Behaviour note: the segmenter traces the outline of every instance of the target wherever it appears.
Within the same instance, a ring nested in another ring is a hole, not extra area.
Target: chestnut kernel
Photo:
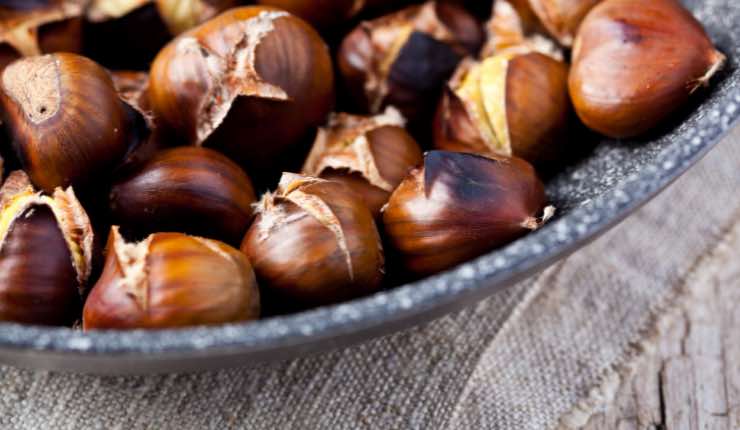
[[[346,114],[336,114],[331,117],[327,126],[320,129],[313,147],[302,169],[302,174],[340,182],[347,186],[360,196],[374,216],[378,217],[381,208],[387,201],[391,193],[411,169],[422,163],[422,154],[417,142],[404,130],[405,120],[395,108],[388,107],[383,114],[374,116],[362,116]]]
[[[530,6],[550,35],[556,39],[562,45],[568,47],[572,46],[575,35],[583,19],[592,8],[603,0],[529,0]]]
[[[383,222],[389,245],[397,254],[403,268],[416,276],[425,276],[447,269],[512,241],[539,227],[553,215],[554,208],[545,206],[546,198],[543,185],[530,164],[518,158],[488,158],[472,154],[443,151],[431,151],[425,155],[424,166],[413,170],[394,192],[383,212]]]
[[[79,316],[82,295],[91,271],[93,232],[88,217],[71,188],[64,190],[57,188],[50,196],[35,191],[26,174],[21,171],[14,171],[7,179],[0,190],[0,320],[45,325],[71,325]]]
[[[242,7],[232,9],[177,37],[160,52],[152,66],[150,78],[150,102],[155,114],[169,130],[178,135],[183,142],[217,149],[244,166],[258,180],[284,166],[300,144],[324,122],[333,105],[333,72],[327,46],[308,24],[284,11],[263,7]]]
[[[113,227],[108,240],[106,262],[102,275],[91,291],[83,309],[83,326],[84,330],[97,329],[170,328],[200,325],[210,325],[251,320],[258,317],[260,308],[259,293],[253,272],[246,257],[234,248],[217,241],[175,233],[156,233],[137,243],[127,243],[120,234],[117,227]]]
[[[448,3],[431,1],[419,6],[412,6],[392,14],[362,23],[344,38],[336,61],[345,83],[357,105],[370,113],[379,113],[388,105],[396,106],[411,123],[422,122],[430,115],[428,106],[435,103],[444,84],[462,58],[476,53],[483,39],[479,24],[471,15],[459,7]]]
[[[0,80],[0,101],[15,153],[34,184],[48,193],[55,188],[73,185],[78,188],[85,186],[96,176],[117,165],[129,149],[137,144],[140,136],[135,130],[136,114],[119,97],[108,73],[101,67],[87,58],[73,54],[59,53],[42,56],[29,57],[16,61],[3,70]]]
[[[329,304],[357,297],[378,290],[383,276],[384,261],[380,239],[372,216],[359,197],[340,183],[285,172],[276,191],[264,195],[257,208],[257,217],[245,236],[241,249],[250,258],[264,293],[281,298],[287,307]]]
[[[569,76],[569,91],[577,114],[586,126],[607,136],[618,138],[634,137],[653,129],[686,103],[692,93],[708,82],[724,63],[725,56],[716,49],[699,22],[675,0],[657,0],[646,2],[635,0],[605,0],[593,9],[581,24],[573,49],[571,72]]]
[[[487,58],[481,62],[466,61],[458,69],[441,100],[434,126],[434,140],[436,148],[455,151],[470,152],[489,156],[494,155],[517,156],[539,166],[563,157],[571,108],[567,88],[568,68],[566,64],[551,57],[537,52],[520,54],[502,54]]]
[[[110,203],[113,222],[120,225],[128,232],[135,232],[136,236],[161,231],[173,231],[211,238],[238,245],[245,233],[252,218],[252,205],[256,200],[250,179],[240,167],[223,155],[210,149],[195,147],[179,147],[160,152],[130,175],[114,183],[110,195]]]
[[[486,58],[498,54],[540,52],[562,61],[563,57],[562,51],[553,40],[546,36],[546,31],[531,7],[529,0],[497,0],[494,4],[491,19],[486,23],[487,40],[481,51],[481,58]]]

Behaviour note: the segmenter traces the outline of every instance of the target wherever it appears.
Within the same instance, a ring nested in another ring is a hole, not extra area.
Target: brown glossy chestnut
[[[167,128],[178,135],[183,142],[218,149],[241,164],[257,179],[270,174],[296,156],[304,139],[312,137],[316,127],[324,122],[333,105],[333,73],[328,49],[315,30],[303,21],[283,11],[264,7],[243,7],[232,9],[177,37],[160,52],[152,66],[150,78],[150,100],[153,111]]]
[[[240,167],[223,155],[213,150],[197,147],[178,147],[159,152],[133,173],[115,182],[110,193],[110,208],[114,223],[120,225],[127,232],[133,232],[138,236],[160,231],[173,231],[211,238],[238,245],[243,237],[252,218],[252,205],[257,201],[250,179]]]
[[[417,276],[429,275],[452,267],[512,241],[539,227],[552,216],[554,209],[546,205],[546,198],[543,186],[532,166],[523,160],[515,158],[489,158],[477,155],[444,151],[432,151],[425,154],[424,166],[413,170],[394,192],[383,212],[383,223],[387,238],[387,245],[397,254],[403,269]]]
[[[80,52],[82,48],[82,19],[84,0],[48,0],[41,2],[30,2],[6,4],[0,5],[0,70],[13,61],[23,56],[31,56],[55,52]]]
[[[254,274],[246,257],[234,248],[217,241],[175,233],[156,233],[137,243],[128,243],[120,234],[117,227],[112,227],[108,241],[105,267],[100,278],[91,290],[83,309],[83,330],[99,329],[170,328],[200,325],[212,325],[256,319],[260,311],[259,293]]]
[[[361,24],[345,37],[341,45],[337,60],[345,84],[358,107],[370,113],[380,113],[388,105],[396,106],[412,124],[428,120],[434,111],[428,107],[434,105],[445,82],[463,57],[476,54],[484,36],[476,19],[459,6],[450,3],[429,1]]]
[[[83,27],[83,54],[110,69],[119,70],[148,70],[153,59],[161,48],[171,39],[171,34],[159,13],[154,0],[88,0]]]
[[[279,297],[289,307],[319,305],[351,299],[377,290],[383,277],[384,261],[380,238],[371,214],[360,198],[341,183],[284,172],[276,192],[264,195],[257,209],[257,217],[245,236],[241,249],[250,259],[264,293]]]
[[[501,54],[487,58],[481,62],[468,61],[461,64],[442,97],[434,124],[434,142],[436,148],[454,151],[471,152],[486,155],[517,156],[540,166],[561,159],[567,151],[567,133],[571,109],[567,86],[568,65],[540,52],[518,53]]]
[[[71,325],[79,316],[81,300],[91,269],[93,233],[88,217],[71,188],[64,190],[58,188],[50,195],[39,193],[32,186],[27,176],[21,171],[14,171],[7,179],[0,190],[0,320],[45,325]]]
[[[724,62],[725,56],[716,49],[699,22],[675,0],[657,0],[646,2],[635,0],[605,0],[590,12],[581,25],[574,45],[569,83],[569,91],[577,114],[588,127],[610,137],[625,138],[640,135],[656,127],[684,104],[695,90],[708,83]]]
[[[266,6],[276,7],[287,11],[307,21],[319,29],[326,30],[341,24],[345,23],[358,14],[366,5],[366,0],[323,0],[318,2],[314,0],[258,0],[257,3]]]
[[[345,114],[336,114],[331,117],[327,126],[320,129],[313,147],[302,169],[304,175],[318,177],[343,183],[360,196],[374,216],[379,216],[381,207],[388,201],[390,194],[407,174],[409,170],[422,163],[422,153],[417,143],[405,130],[405,120],[395,108],[388,107],[384,113],[376,116],[364,116]]]
[[[240,0],[155,0],[158,12],[169,29],[171,33],[176,35],[200,24],[226,10],[239,4]]]
[[[55,188],[73,185],[77,188],[83,187],[121,161],[129,149],[137,144],[140,135],[134,132],[137,114],[120,99],[106,70],[87,58],[70,53],[58,53],[24,58],[6,67],[0,76],[0,103],[15,153],[34,184],[48,193]]]

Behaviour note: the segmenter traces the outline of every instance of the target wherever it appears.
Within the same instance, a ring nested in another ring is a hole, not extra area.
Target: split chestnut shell
[[[383,223],[388,245],[398,256],[401,267],[415,276],[425,276],[447,269],[512,241],[539,227],[553,215],[554,208],[547,206],[543,185],[531,165],[518,158],[489,158],[477,155],[444,151],[431,151],[425,155],[424,166],[413,170],[394,192],[383,212]]]

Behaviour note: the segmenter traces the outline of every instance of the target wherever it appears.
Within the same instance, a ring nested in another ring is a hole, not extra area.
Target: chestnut
[[[173,231],[211,238],[238,245],[243,237],[252,218],[252,205],[256,200],[250,179],[240,167],[223,155],[213,150],[197,147],[178,147],[159,152],[133,173],[115,182],[110,193],[110,208],[114,223],[119,224],[127,232],[134,232],[138,235],[162,231]]]
[[[313,147],[302,169],[302,173],[308,176],[319,177],[343,183],[361,197],[372,214],[377,217],[381,208],[387,201],[390,194],[406,175],[409,170],[422,163],[422,153],[417,143],[404,129],[405,121],[401,114],[393,107],[388,107],[383,114],[374,116],[361,116],[341,113],[331,116],[327,126],[320,129]]]
[[[284,173],[275,192],[265,194],[257,207],[257,217],[244,238],[241,249],[250,259],[264,293],[283,301],[285,307],[321,305],[350,299],[378,290],[383,277],[384,261],[380,238],[371,214],[360,198],[341,183],[289,173]]]
[[[0,320],[43,325],[71,325],[79,316],[81,300],[91,268],[93,233],[87,214],[78,201],[72,189],[56,188],[50,196],[36,191],[23,171],[14,171],[7,179],[0,190]]]
[[[562,51],[553,40],[546,35],[546,31],[532,9],[529,0],[497,0],[494,4],[491,19],[486,23],[487,40],[481,51],[481,58],[486,58],[498,54],[540,52],[562,61],[563,57]]]
[[[445,82],[463,57],[476,54],[482,42],[483,36],[479,24],[468,12],[456,5],[444,2],[429,1],[361,24],[344,38],[338,54],[338,67],[350,94],[359,108],[370,113],[380,113],[388,105],[396,106],[412,124],[422,123],[430,117],[434,110],[428,107],[434,105]]]
[[[567,134],[571,108],[567,89],[568,65],[540,52],[501,54],[487,58],[481,62],[466,61],[459,67],[441,99],[434,125],[434,143],[436,148],[441,149],[492,155],[516,156],[542,167],[562,158],[566,150]]]
[[[184,143],[206,146],[219,150],[238,162],[254,177],[261,179],[292,161],[291,157],[297,157],[304,139],[314,137],[315,128],[324,122],[333,105],[333,71],[328,49],[315,30],[303,21],[283,11],[264,7],[242,7],[232,9],[177,37],[160,52],[153,63],[150,76],[150,101],[155,116]]]
[[[116,71],[109,71],[115,88],[121,99],[137,110],[142,113],[146,113],[150,110],[149,106],[148,87],[149,76],[147,72],[137,71],[120,70]]]
[[[15,153],[34,184],[48,193],[55,188],[73,185],[77,188],[83,187],[121,161],[128,150],[137,144],[140,135],[134,130],[137,114],[120,99],[106,70],[87,58],[70,53],[58,53],[47,55],[23,58],[6,67],[0,76],[0,103]]]
[[[83,309],[83,330],[99,329],[170,328],[200,325],[212,325],[256,319],[260,311],[259,293],[254,274],[246,257],[234,248],[217,241],[175,233],[156,233],[137,243],[128,243],[121,235],[117,227],[113,227],[108,239],[106,261],[102,275],[90,292]]]
[[[646,2],[635,0],[605,0],[591,10],[581,25],[573,47],[572,64],[569,80],[569,91],[577,114],[586,126],[607,136],[618,138],[634,137],[653,129],[686,103],[692,93],[708,82],[724,63],[725,56],[715,48],[699,22],[675,0],[657,0]]]
[[[160,15],[167,26],[171,33],[176,35],[200,24],[226,10],[239,4],[239,0],[155,0],[156,7]]]
[[[315,0],[258,0],[258,3],[262,5],[276,7],[287,11],[307,21],[319,29],[323,30],[327,30],[344,23],[348,21],[359,13],[365,5],[366,0],[326,0],[317,3]]]
[[[439,151],[430,151],[425,155],[423,167],[412,170],[391,196],[383,212],[383,223],[389,248],[397,254],[402,267],[411,274],[418,276],[429,275],[452,267],[512,241],[539,227],[553,215],[554,208],[545,206],[546,198],[543,186],[530,163],[517,158],[489,158],[473,154]]]
[[[83,54],[110,69],[119,70],[148,70],[151,62],[161,48],[171,39],[171,35],[153,0],[87,0],[88,6],[85,12],[85,20],[83,24]]]
[[[557,40],[562,45],[568,47],[572,45],[575,35],[582,21],[590,10],[603,0],[529,0],[529,5],[549,34]]]

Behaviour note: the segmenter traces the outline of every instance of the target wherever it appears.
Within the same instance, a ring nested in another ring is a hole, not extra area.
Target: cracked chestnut
[[[586,126],[607,136],[617,138],[634,137],[655,128],[686,103],[692,93],[708,82],[724,63],[725,56],[716,49],[699,22],[675,0],[657,0],[646,2],[635,0],[605,0],[591,10],[581,25],[573,49],[571,71],[569,77],[569,91],[577,114]]]
[[[156,117],[184,143],[209,147],[219,150],[238,162],[255,178],[271,175],[297,156],[302,142],[313,137],[316,127],[324,122],[333,105],[333,71],[328,49],[315,30],[303,21],[283,11],[264,7],[242,7],[232,9],[177,37],[162,50],[153,63],[150,76],[150,102]]]
[[[383,223],[390,252],[397,254],[401,268],[416,276],[430,275],[452,267],[512,241],[539,227],[553,215],[554,209],[547,205],[543,185],[530,164],[518,158],[489,158],[477,155],[444,151],[431,151],[425,155],[424,166],[413,170],[393,193],[383,212]]]
[[[378,216],[381,208],[388,200],[390,194],[407,174],[409,170],[422,163],[422,153],[417,143],[405,130],[405,120],[397,110],[389,106],[383,114],[374,116],[360,116],[341,113],[332,116],[327,126],[320,129],[313,147],[302,169],[302,173],[309,176],[319,177],[343,183],[360,196],[374,216]]]
[[[91,271],[93,232],[87,215],[70,187],[64,190],[57,188],[49,195],[37,192],[23,171],[14,171],[7,179],[0,190],[0,320],[43,325],[71,325],[79,316],[84,290]]]
[[[307,21],[317,28],[323,30],[327,30],[338,25],[344,24],[359,13],[366,5],[366,0],[334,0],[322,1],[318,3],[314,0],[258,0],[258,4],[279,8],[287,11]]]
[[[229,8],[237,6],[240,2],[239,0],[155,0],[156,7],[161,17],[167,26],[171,33],[177,35],[204,22]]]
[[[256,200],[250,179],[240,167],[223,155],[213,150],[196,147],[178,147],[159,152],[131,174],[115,182],[110,193],[110,206],[113,222],[120,225],[126,232],[133,232],[137,237],[160,231],[173,231],[211,238],[238,245],[243,237],[252,218],[252,205]]]
[[[379,288],[383,277],[384,261],[380,238],[371,214],[360,198],[341,183],[284,172],[276,192],[264,195],[257,208],[257,217],[245,236],[241,248],[252,263],[263,291],[281,302],[287,308],[322,305],[347,300],[373,292]]]
[[[98,329],[170,328],[200,325],[212,325],[256,319],[260,311],[260,298],[254,274],[246,257],[236,249],[217,241],[176,233],[156,233],[137,243],[129,243],[120,234],[117,227],[113,227],[108,240],[106,262],[102,275],[90,292],[83,309],[83,330]]]

